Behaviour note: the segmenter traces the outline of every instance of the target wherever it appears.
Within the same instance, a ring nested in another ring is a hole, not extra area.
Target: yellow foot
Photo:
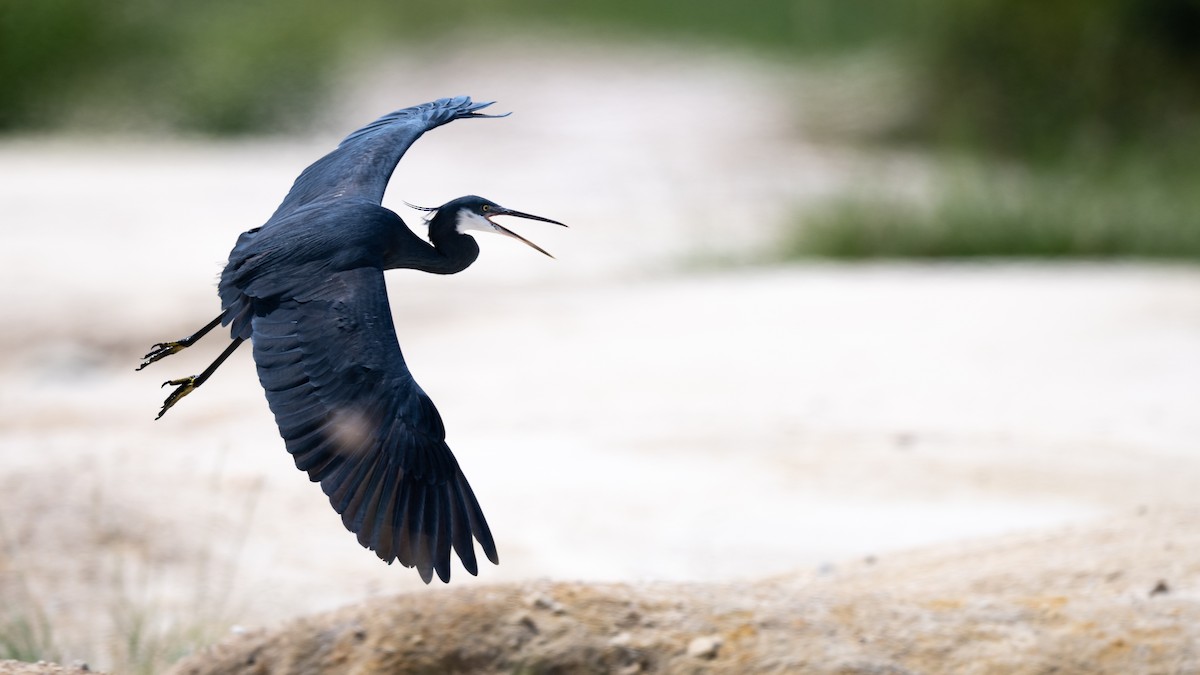
[[[189,345],[182,341],[173,341],[171,342],[153,344],[152,350],[143,357],[144,361],[136,370],[139,371],[154,362],[180,351]]]
[[[162,408],[155,419],[161,418],[163,414],[185,396],[192,392],[196,386],[196,376],[190,376],[180,379],[167,381],[162,384],[163,387],[170,385],[177,387],[165,400]]]

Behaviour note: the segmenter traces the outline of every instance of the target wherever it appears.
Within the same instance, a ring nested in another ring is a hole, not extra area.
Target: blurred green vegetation
[[[525,26],[557,25],[589,32],[628,33],[756,48],[787,57],[846,54],[867,49],[895,51],[916,68],[913,114],[890,133],[895,138],[954,145],[1036,159],[1186,138],[1192,144],[1200,133],[1200,0],[895,0],[753,0],[737,3],[714,1],[616,0],[564,3],[547,0],[480,0],[436,4],[431,0],[347,0],[338,4],[306,0],[210,0],[201,4],[179,0],[126,0],[112,5],[81,0],[6,1],[0,4],[0,129],[46,129],[65,125],[112,124],[105,116],[141,109],[163,119],[164,127],[215,133],[269,130],[307,119],[339,66],[376,48],[432,38],[465,27],[481,37]]]
[[[0,130],[43,130],[67,127],[128,129],[149,123],[167,129],[221,133],[259,131],[306,120],[334,66],[345,35],[337,26],[346,24],[331,4],[299,3],[290,9],[279,4],[223,0],[195,4],[176,0],[125,0],[119,3],[95,3],[82,0],[40,0],[36,2],[11,1],[0,4]]]
[[[914,44],[919,54],[920,84],[917,113],[902,132],[922,142],[939,141],[973,150],[980,148],[1029,161],[1045,162],[1120,159],[1123,153],[1164,152],[1191,160],[1200,139],[1200,0],[1058,0],[1052,4],[1029,0],[964,0],[946,3],[947,10],[931,38]]]
[[[379,49],[446,36],[535,35],[545,26],[617,40],[629,36],[758,50],[802,67],[805,57],[834,58],[880,52],[907,68],[905,114],[860,141],[907,144],[937,157],[969,156],[1028,168],[1030,176],[1020,187],[997,192],[984,172],[969,172],[980,184],[954,181],[933,211],[847,200],[798,225],[821,231],[793,241],[805,253],[974,255],[980,242],[1020,254],[1159,255],[1195,256],[1191,190],[1200,172],[1200,0],[774,0],[672,2],[668,0],[614,0],[565,3],[548,0],[478,0],[436,4],[431,0],[208,0],[127,0],[109,4],[86,0],[0,0],[0,132],[69,128],[142,129],[224,134],[288,131],[312,119],[340,68]],[[961,233],[989,224],[1026,232],[1027,247],[980,233],[970,244]],[[1102,213],[1087,232],[1031,233],[1032,221],[1070,227],[1082,213]],[[1157,217],[1118,206],[1126,192],[1134,204],[1153,194]],[[1144,225],[1160,234],[1158,245],[1118,230]],[[903,214],[937,219],[910,233]],[[938,231],[959,233],[934,246]],[[833,222],[845,232],[832,238]],[[890,241],[901,232],[909,241]]]
[[[844,195],[803,218],[791,232],[778,254],[785,260],[818,257],[853,259],[891,257],[924,258],[1022,257],[1027,258],[1079,257],[1092,259],[1122,257],[1200,260],[1200,197],[1195,173],[1164,175],[1153,166],[1131,163],[1104,174],[1065,170],[1061,168],[1012,171],[977,163],[965,168],[960,161],[943,167],[930,204],[866,194]]]
[[[565,3],[542,0],[471,0],[459,3],[436,3],[432,0],[345,0],[337,4],[308,0],[210,0],[200,3],[177,0],[128,0],[108,4],[82,0],[0,1],[0,131],[76,128],[143,128],[147,123],[167,129],[216,134],[275,131],[309,120],[340,66],[384,47],[436,39],[452,31],[485,37],[522,29],[531,35],[547,25],[616,37],[626,33],[748,46],[788,54],[852,49],[891,40],[913,27],[912,1],[862,0],[849,10],[836,0],[675,3],[664,0],[620,0]]]

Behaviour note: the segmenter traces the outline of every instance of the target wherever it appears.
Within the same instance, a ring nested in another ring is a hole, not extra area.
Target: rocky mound
[[[294,621],[278,629],[254,631],[235,636],[177,664],[173,675],[295,673],[481,673],[668,672],[713,673],[794,672],[819,673],[1091,673],[1200,672],[1200,511],[1168,510],[1129,517],[1106,525],[857,562],[804,575],[742,584],[581,584],[545,582],[400,595]]]

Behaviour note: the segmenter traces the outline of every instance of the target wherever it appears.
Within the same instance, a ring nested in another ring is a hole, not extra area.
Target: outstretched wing
[[[382,272],[372,267],[339,272],[311,292],[259,308],[252,320],[253,353],[260,380],[282,436],[298,467],[320,484],[347,528],[357,534],[359,543],[390,564],[394,560],[417,569],[428,584],[435,569],[442,581],[449,581],[451,547],[469,573],[478,574],[472,535],[492,563],[498,562],[494,541],[474,494],[445,441],[445,428],[434,405],[414,380],[403,359],[394,331]]]
[[[492,102],[476,103],[466,96],[439,100],[392,112],[350,134],[336,148],[303,171],[271,219],[276,220],[308,204],[326,199],[346,196],[361,197],[380,203],[391,175],[404,153],[425,132],[457,119],[484,117],[503,117],[477,113]]]

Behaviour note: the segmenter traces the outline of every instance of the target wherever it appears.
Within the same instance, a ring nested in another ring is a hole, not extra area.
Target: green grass
[[[186,566],[179,570],[158,567],[144,552],[130,552],[126,543],[138,540],[110,503],[105,486],[96,485],[87,515],[93,540],[85,541],[86,554],[78,558],[78,565],[86,566],[91,585],[75,597],[64,597],[36,559],[20,547],[0,513],[0,553],[10,553],[7,558],[0,556],[0,658],[33,663],[40,660],[60,663],[80,659],[100,669],[133,675],[151,675],[165,671],[172,663],[226,636],[246,599],[235,596],[233,584],[238,575],[239,560],[264,483],[258,480],[252,488],[230,497],[241,511],[232,530],[221,520],[214,521],[213,533],[220,530],[233,549],[220,559],[205,548],[197,555],[188,557]],[[179,599],[164,593],[164,588],[186,586]]]
[[[7,659],[30,662],[41,660],[56,661],[62,657],[49,616],[30,587],[29,580],[15,561],[17,548],[8,535],[3,518],[0,513],[0,660]]]
[[[28,614],[10,608],[6,612],[7,616],[0,620],[0,661],[5,659],[28,662],[35,662],[39,660],[56,661],[62,657],[56,646],[53,631],[47,619],[37,606],[27,608]]]
[[[938,181],[931,203],[863,195],[845,195],[798,217],[782,248],[784,259],[823,257],[854,259],[887,257],[939,258],[1021,257],[1030,258],[1070,257],[1099,259],[1126,258],[1200,260],[1200,191],[1194,190],[1200,175],[1167,175],[1151,170],[1125,170],[1115,175],[1087,176],[1058,171],[1011,175],[990,168],[951,172]]]
[[[107,610],[108,616],[93,616],[91,629],[96,629],[106,624],[111,626],[111,637],[105,641],[102,652],[90,652],[87,646],[95,636],[82,635],[76,630],[56,631],[51,624],[49,610],[35,596],[14,597],[10,591],[4,597],[7,605],[0,613],[0,660],[8,659],[25,662],[45,661],[62,663],[66,654],[77,656],[91,654],[86,661],[129,675],[151,675],[162,672],[174,662],[204,646],[214,643],[226,634],[231,623],[225,614],[214,612],[212,607],[197,605],[184,615],[176,611],[169,611],[146,599],[127,596],[116,598]]]

